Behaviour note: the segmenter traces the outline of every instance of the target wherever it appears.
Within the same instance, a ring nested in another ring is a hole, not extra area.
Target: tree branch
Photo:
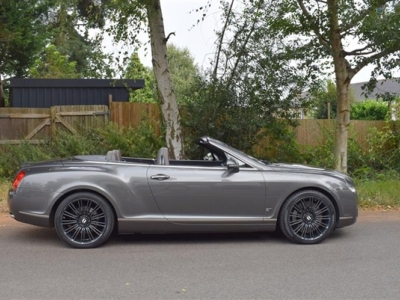
[[[300,7],[308,21],[313,31],[316,35],[320,43],[324,46],[329,46],[328,42],[323,36],[319,30],[319,29],[318,25],[314,22],[313,18],[310,13],[304,5],[304,4],[303,0],[297,0],[298,3]]]
[[[374,61],[386,56],[392,53],[393,52],[391,49],[387,49],[383,51],[369,57],[366,57],[363,61],[359,62],[354,68],[353,67],[349,73],[351,72],[352,77],[353,76],[358,73],[361,69]]]
[[[222,30],[220,39],[218,47],[216,60],[213,73],[213,77],[215,78],[217,73],[220,56],[221,51],[222,47],[223,40],[224,38],[225,32],[229,24],[230,20],[230,16],[232,12],[233,5],[235,0],[232,0],[230,5],[226,19],[226,21]]]
[[[175,37],[175,32],[170,32],[172,33],[169,33],[167,37],[164,39],[164,40],[165,45],[168,41],[171,35],[174,35]]]
[[[245,52],[245,49],[250,38],[254,31],[256,22],[257,22],[256,19],[255,19],[249,32],[244,42],[241,47],[241,49],[238,56],[234,66],[232,70],[231,75],[227,82],[227,84],[228,88],[231,84],[235,75],[237,67],[238,67],[239,63]]]
[[[359,49],[355,49],[355,50],[349,52],[345,51],[344,52],[345,56],[350,55],[362,55],[374,53],[375,51],[372,50],[365,53],[361,52],[364,51],[367,49],[372,47],[374,45],[370,44],[369,44],[364,47]]]

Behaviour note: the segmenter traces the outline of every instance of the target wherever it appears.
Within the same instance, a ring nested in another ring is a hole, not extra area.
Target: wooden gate
[[[58,128],[63,128],[75,134],[80,130],[96,127],[106,123],[109,119],[109,111],[107,106],[101,105],[86,105],[84,106],[54,106],[49,109],[45,108],[0,108],[0,144],[17,144],[25,142],[37,144],[42,140],[55,135]]]

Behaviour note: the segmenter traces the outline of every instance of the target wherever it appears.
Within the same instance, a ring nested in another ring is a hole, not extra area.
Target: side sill
[[[268,222],[259,222],[250,224],[244,222],[228,223],[216,223],[216,220],[200,223],[198,221],[182,223],[173,223],[167,219],[159,218],[144,219],[142,218],[134,219],[118,218],[118,232],[121,234],[144,233],[173,233],[196,232],[249,232],[272,231],[276,230],[276,220],[271,220]]]

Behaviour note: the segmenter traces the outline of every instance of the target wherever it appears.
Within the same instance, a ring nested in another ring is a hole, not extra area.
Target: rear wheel
[[[336,225],[336,214],[335,209],[330,199],[325,195],[320,192],[312,190],[307,190],[296,193],[286,200],[281,210],[279,220],[279,226],[283,234],[289,239],[294,242],[304,244],[315,244],[320,242],[327,238],[332,232]]]
[[[101,197],[93,193],[87,192],[81,192],[69,196],[61,202],[55,213],[55,226],[57,234],[64,242],[73,247],[78,248],[92,248],[97,247],[106,242],[112,232],[114,225],[114,214],[109,204]]]

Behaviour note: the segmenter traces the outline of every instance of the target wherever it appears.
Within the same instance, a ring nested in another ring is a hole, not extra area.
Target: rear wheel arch
[[[71,190],[64,194],[58,199],[56,201],[52,207],[50,214],[50,226],[54,228],[54,220],[56,211],[59,206],[62,202],[64,200],[68,197],[73,194],[80,193],[85,193],[85,192],[94,194],[102,198],[107,202],[111,209],[113,213],[115,222],[114,221],[114,226],[115,230],[118,230],[118,217],[116,211],[116,210],[113,204],[108,198],[108,197],[97,191],[90,189],[78,189],[76,190]]]

